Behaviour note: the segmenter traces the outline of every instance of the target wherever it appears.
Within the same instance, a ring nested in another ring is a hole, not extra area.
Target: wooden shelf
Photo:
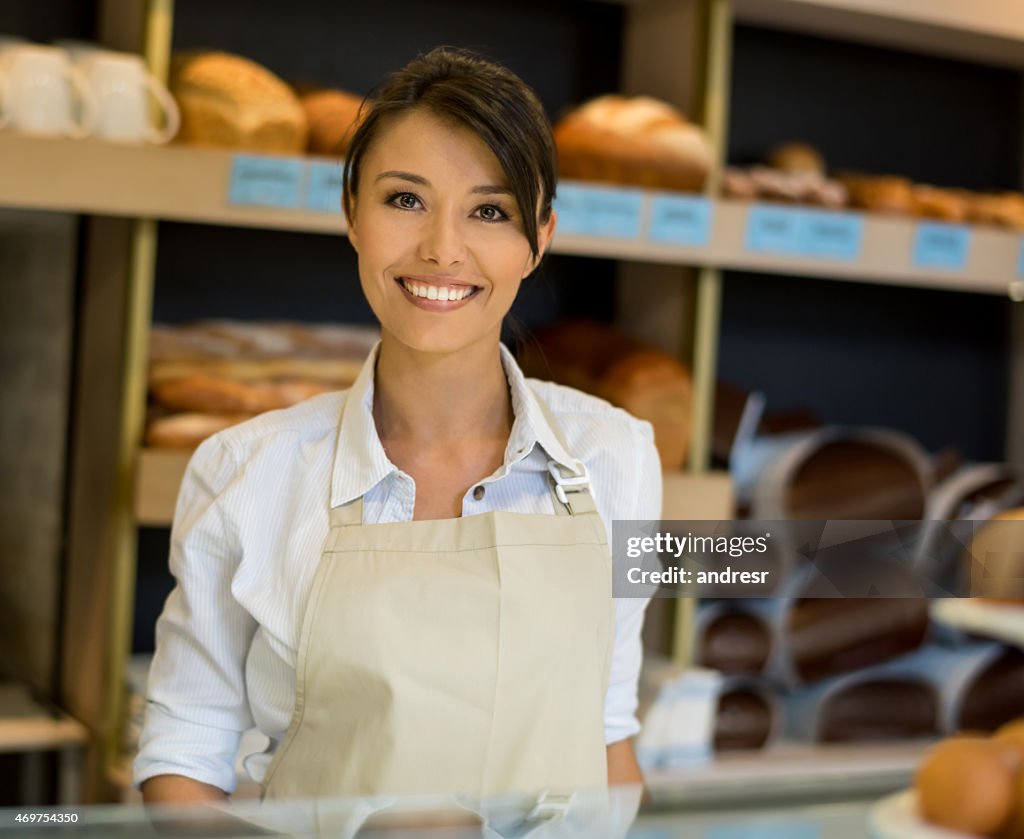
[[[562,182],[562,197],[574,190],[584,200],[621,202],[610,214],[623,211],[636,222],[634,233],[590,235],[570,232],[568,207],[563,210],[563,231],[557,234],[551,250],[558,253],[677,265],[710,265],[718,268],[944,289],[1024,298],[1024,284],[1020,273],[1022,237],[1018,234],[985,227],[962,228],[970,240],[964,265],[955,270],[914,265],[914,244],[920,225],[916,220],[843,213],[846,219],[862,221],[862,236],[854,258],[826,257],[748,249],[751,214],[769,206],[719,200],[702,205],[708,219],[697,245],[668,244],[651,240],[655,207],[674,201],[703,202],[699,197]],[[336,234],[346,231],[340,212],[243,205],[228,202],[238,156],[230,152],[197,148],[123,146],[91,140],[53,140],[0,133],[0,206]],[[324,158],[282,158],[246,155],[247,160],[289,167],[302,173],[320,166],[339,167],[341,163]],[[806,208],[776,208],[777,213],[807,212]]]
[[[192,450],[183,450],[146,448],[140,451],[134,497],[135,522],[142,526],[163,527],[169,526],[173,518],[178,489]],[[666,518],[699,520],[704,519],[727,519],[733,516],[734,492],[731,477],[726,472],[712,472],[705,475],[697,475],[681,472],[672,472],[664,474],[664,514]]]
[[[960,0],[734,0],[735,19],[740,22],[852,41],[1019,69],[1024,68],[1024,13],[1018,0],[981,0],[972,4]]]
[[[19,684],[2,684],[0,688],[0,752],[8,753],[58,749],[86,744],[89,737],[88,730],[78,721],[59,711],[50,712],[32,699],[27,688]]]

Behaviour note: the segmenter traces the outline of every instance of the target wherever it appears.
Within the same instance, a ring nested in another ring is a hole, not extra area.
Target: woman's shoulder
[[[526,378],[527,384],[538,400],[542,401],[560,423],[587,429],[603,429],[609,432],[653,438],[653,428],[649,422],[638,418],[602,398],[566,385],[540,379]]]
[[[227,449],[239,460],[245,460],[266,448],[305,446],[319,442],[333,443],[334,434],[348,391],[325,392],[288,408],[268,411],[220,431],[208,438],[207,443]]]

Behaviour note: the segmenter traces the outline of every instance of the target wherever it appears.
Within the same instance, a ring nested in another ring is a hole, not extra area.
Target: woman
[[[452,792],[481,793],[641,782],[632,748],[644,600],[612,601],[607,533],[613,519],[660,518],[661,478],[651,427],[598,399],[558,385],[526,379],[500,341],[500,328],[523,279],[537,267],[554,234],[555,153],[549,124],[532,90],[510,71],[466,53],[438,48],[392,76],[354,136],[345,170],[344,206],[364,292],[381,325],[381,337],[352,388],[262,416],[209,438],[193,456],[182,485],[172,536],[170,566],[178,581],[159,620],[146,721],[134,774],[147,802],[219,800],[235,789],[233,762],[241,733],[255,724],[272,740],[266,752],[247,757],[245,765],[269,798]]]

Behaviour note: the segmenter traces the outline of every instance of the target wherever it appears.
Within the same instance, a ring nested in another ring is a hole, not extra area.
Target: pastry
[[[212,434],[251,418],[254,415],[246,413],[227,414],[182,413],[152,420],[148,425],[145,435],[145,444],[150,447],[167,448],[193,448]]]
[[[818,150],[806,143],[792,142],[777,146],[769,156],[768,162],[773,168],[789,173],[811,173],[823,177],[826,169],[824,159]]]

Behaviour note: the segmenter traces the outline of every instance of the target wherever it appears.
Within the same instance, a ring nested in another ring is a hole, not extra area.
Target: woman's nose
[[[464,262],[466,247],[458,221],[445,214],[437,213],[430,219],[424,229],[420,244],[420,258],[443,267]]]

